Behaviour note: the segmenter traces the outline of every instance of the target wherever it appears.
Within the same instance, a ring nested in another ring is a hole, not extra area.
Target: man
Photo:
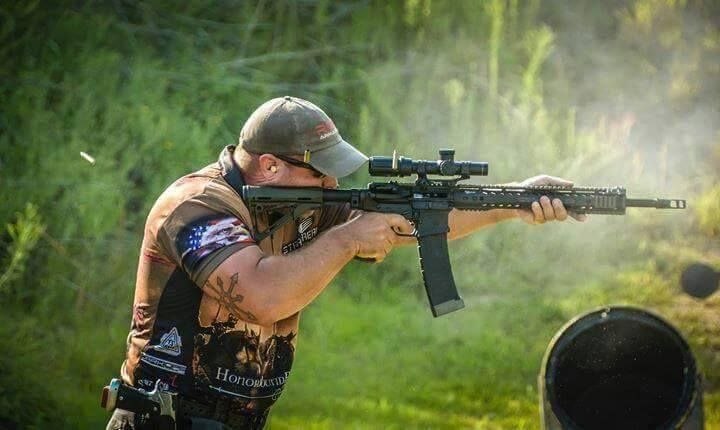
[[[331,119],[317,106],[300,98],[284,97],[267,101],[251,115],[241,131],[238,147],[227,146],[216,163],[177,180],[159,198],[148,216],[138,269],[132,323],[122,375],[124,383],[150,390],[159,379],[161,389],[178,393],[178,428],[263,428],[270,407],[278,399],[289,376],[294,356],[300,311],[314,299],[349,261],[356,257],[383,260],[395,246],[416,241],[408,236],[414,227],[401,215],[351,212],[346,206],[309,212],[260,241],[256,237],[281,214],[273,213],[252,216],[238,193],[243,184],[273,186],[338,187],[337,178],[349,175],[367,161],[366,157],[342,139]],[[449,237],[456,238],[504,219],[520,217],[532,224],[569,217],[561,202],[543,197],[530,211],[498,210],[483,212],[451,212]],[[151,424],[129,411],[116,410],[107,429],[152,428]],[[554,184],[570,186],[568,181],[544,176],[532,178],[524,184]]]

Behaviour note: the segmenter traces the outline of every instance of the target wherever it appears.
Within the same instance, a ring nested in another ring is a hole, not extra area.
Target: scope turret
[[[460,176],[464,178],[472,176],[487,176],[489,164],[485,162],[459,161],[454,160],[454,149],[442,149],[438,151],[440,159],[435,161],[421,160],[414,160],[403,156],[399,157],[375,156],[369,158],[369,174],[373,176],[395,176],[400,177],[413,175],[417,175],[421,177],[428,175],[451,176]]]

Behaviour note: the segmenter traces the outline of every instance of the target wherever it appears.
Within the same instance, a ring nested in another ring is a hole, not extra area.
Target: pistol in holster
[[[127,410],[143,416],[149,420],[154,422],[159,430],[176,430],[176,411],[177,403],[176,394],[160,390],[159,386],[160,380],[156,381],[155,385],[152,391],[147,391],[124,384],[121,379],[113,378],[109,385],[103,388],[101,403],[101,407],[110,412],[117,408]]]

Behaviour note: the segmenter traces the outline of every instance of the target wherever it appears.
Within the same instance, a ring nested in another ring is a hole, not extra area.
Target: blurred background
[[[679,328],[689,340],[706,378],[705,409],[708,428],[720,428],[720,294],[702,302],[681,294],[677,278],[687,263],[701,262],[720,268],[720,0],[477,0],[333,1],[325,0],[137,2],[27,1],[0,4],[0,428],[104,428],[108,415],[98,407],[101,387],[119,373],[129,326],[138,252],[146,213],[161,191],[178,177],[214,161],[223,146],[234,143],[247,116],[272,96],[295,95],[317,103],[333,118],[344,138],[369,155],[390,155],[393,149],[412,158],[436,159],[438,147],[455,147],[456,159],[490,162],[489,183],[507,182],[545,173],[572,179],[579,185],[624,185],[634,197],[687,198],[688,211],[629,210],[625,217],[593,216],[584,224],[569,222],[530,226],[516,220],[483,230],[449,246],[456,279],[467,308],[436,320],[429,315],[415,249],[397,250],[381,265],[351,263],[303,316],[296,360],[287,389],[272,412],[268,429],[413,428],[538,429],[539,419],[536,381],[543,353],[553,334],[572,316],[606,304],[633,304],[657,312]],[[341,186],[364,186],[370,179],[364,170],[345,180]]]

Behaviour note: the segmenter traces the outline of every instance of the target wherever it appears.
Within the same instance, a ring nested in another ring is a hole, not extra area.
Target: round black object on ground
[[[720,283],[720,273],[709,266],[699,263],[688,266],[681,275],[681,285],[683,289],[687,294],[697,298],[703,299],[708,297],[714,293],[718,288]]]
[[[548,348],[539,380],[545,428],[596,430],[594,429],[631,429],[702,428],[700,382],[694,358],[687,344],[677,330],[660,318],[641,309],[626,307],[615,307],[593,311],[572,321],[558,332]],[[689,421],[695,411],[695,420],[700,419],[699,427],[678,426]]]

